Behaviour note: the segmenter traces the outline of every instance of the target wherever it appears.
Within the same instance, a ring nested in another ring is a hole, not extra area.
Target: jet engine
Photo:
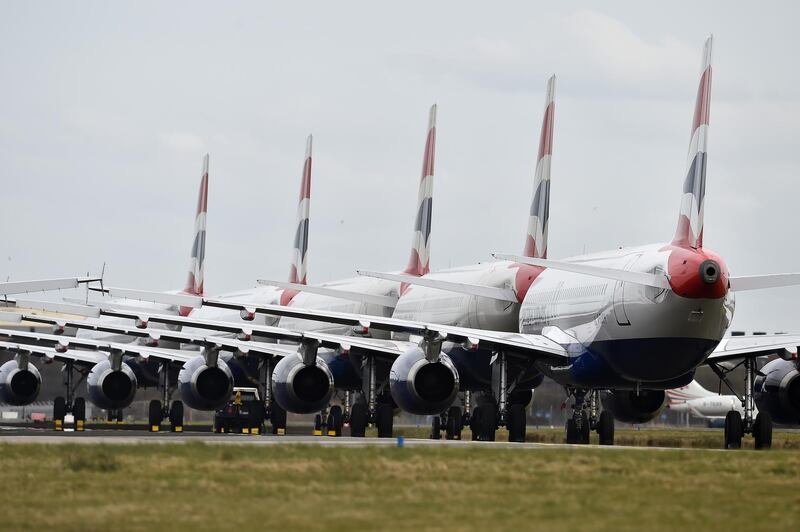
[[[226,362],[215,355],[208,357],[199,355],[185,362],[178,375],[178,384],[182,400],[189,407],[200,410],[214,410],[222,406],[230,399],[234,382],[232,373]]]
[[[0,402],[4,402],[10,405],[21,406],[32,403],[37,397],[41,387],[42,379],[38,369],[27,361],[23,356],[17,355],[14,359],[6,362],[0,367]]]
[[[437,360],[432,362],[427,359],[422,348],[417,347],[409,350],[395,360],[390,371],[390,391],[393,399],[401,409],[410,413],[420,415],[434,415],[443,412],[452,404],[459,390],[459,373],[448,355],[440,353]]]
[[[114,370],[110,361],[103,361],[94,365],[87,377],[87,388],[90,401],[99,408],[111,410],[125,408],[131,404],[135,396],[138,383],[134,371],[126,362],[122,362],[119,369]]]
[[[758,410],[762,412],[768,412],[775,422],[781,424],[800,424],[800,374],[796,362],[780,359],[771,361],[761,368],[754,381],[754,397]]]
[[[660,414],[666,403],[666,393],[662,390],[642,390],[638,392],[631,390],[610,391],[602,396],[603,407],[612,412],[616,420],[627,423],[644,423],[650,421]]]
[[[283,357],[275,366],[272,375],[272,382],[274,397],[278,404],[287,411],[295,413],[307,413],[318,412],[327,406],[334,392],[334,381],[332,373],[327,363],[319,356],[314,356],[314,360],[304,361],[301,352]]]

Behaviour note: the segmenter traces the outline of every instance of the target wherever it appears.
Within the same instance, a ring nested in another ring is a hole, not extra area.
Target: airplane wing
[[[61,362],[76,362],[83,365],[92,366],[107,359],[107,357],[95,351],[82,351],[78,350],[68,351],[61,351],[51,348],[43,347],[36,345],[19,343],[15,342],[0,341],[0,349],[5,349],[20,352],[28,352],[37,356],[52,360],[57,360]]]
[[[704,364],[710,364],[740,359],[775,355],[788,360],[797,358],[798,348],[800,344],[800,335],[761,335],[739,336],[724,338],[707,358]]]
[[[342,290],[323,286],[308,285],[270,280],[258,280],[257,283],[261,285],[273,286],[279,288],[301,292],[305,292],[342,299],[383,306],[389,308],[394,308],[399,298],[391,296],[386,296],[349,291]]]
[[[100,280],[99,279],[82,277],[80,278],[61,278],[26,281],[8,282],[0,283],[0,296],[33,292],[38,292],[62,289],[68,289],[75,288],[82,283],[87,283]]]
[[[519,303],[519,299],[515,291],[509,288],[502,288],[484,285],[469,284],[452,282],[429,278],[425,276],[417,276],[405,274],[398,274],[356,270],[359,275],[421,286],[474,296],[488,298],[513,303]]]
[[[519,333],[501,332],[411,321],[393,318],[294,308],[285,306],[267,305],[253,307],[239,304],[230,301],[207,299],[203,305],[238,310],[244,313],[257,313],[332,323],[348,326],[362,334],[367,334],[371,328],[407,334],[425,338],[437,338],[461,344],[466,348],[473,350],[479,347],[514,353],[522,356],[561,362],[569,360],[569,355],[564,347],[545,336]]]
[[[127,336],[142,340],[147,347],[156,347],[160,341],[176,342],[235,352],[246,355],[251,353],[272,356],[283,356],[296,352],[298,347],[251,341],[245,341],[218,335],[208,336],[183,332],[172,331],[167,329],[142,329],[134,327],[127,327],[116,324],[71,320],[35,315],[0,312],[0,320],[12,322],[18,322],[25,321],[50,325],[59,336],[67,328],[71,328]],[[58,336],[68,341],[71,337]],[[10,319],[2,319],[7,315]]]
[[[72,348],[89,349],[95,351],[106,351],[110,354],[119,354],[183,364],[200,353],[187,353],[175,350],[153,348],[131,344],[123,344],[106,342],[21,331],[0,329],[0,338],[5,338],[7,343],[12,343],[23,350],[33,347],[48,346],[61,353],[61,359],[75,362],[96,363],[98,358],[87,358],[86,352],[81,352]],[[103,361],[107,357],[99,356]]]
[[[405,342],[377,340],[373,339],[314,332],[297,332],[275,327],[215,320],[207,320],[178,316],[144,312],[130,312],[83,305],[68,305],[71,314],[93,317],[105,316],[133,320],[137,329],[145,329],[150,322],[180,327],[203,329],[233,335],[243,341],[236,343],[237,349],[249,348],[250,352],[259,352],[255,346],[262,350],[272,349],[276,355],[286,355],[286,348],[276,348],[274,344],[258,342],[247,343],[258,338],[297,344],[315,343],[322,347],[344,352],[354,351],[367,351],[391,358],[398,356],[412,345]],[[64,310],[66,304],[41,301],[24,301],[24,307],[44,311]],[[207,342],[232,344],[233,340],[227,340],[216,336],[203,336]],[[169,331],[158,330],[150,332],[165,339]],[[27,315],[26,319],[32,318],[41,322],[46,319],[40,316],[35,317]],[[91,328],[82,322],[75,320],[74,324],[81,323],[83,328]],[[106,324],[102,324],[110,332],[115,332]],[[56,325],[67,321],[55,319]],[[4,312],[4,316],[13,316],[14,313]],[[176,341],[182,341],[178,337],[173,335]],[[18,300],[17,305],[22,306]]]
[[[547,359],[556,363],[568,361],[569,355],[565,348],[545,336],[492,331],[409,321],[383,317],[301,309],[274,305],[252,306],[225,300],[204,300],[204,305],[240,311],[243,316],[258,313],[340,324],[354,328],[355,336],[344,336],[325,333],[289,331],[278,327],[240,325],[236,323],[213,320],[204,320],[187,317],[142,313],[129,313],[95,307],[82,309],[83,315],[106,316],[135,320],[137,327],[145,327],[151,322],[183,327],[201,328],[238,335],[247,338],[261,337],[296,343],[316,342],[319,346],[344,351],[361,351],[392,359],[417,344],[410,342],[364,338],[371,328],[401,333],[419,337],[445,340],[460,344],[471,351],[480,347],[538,359]],[[50,303],[26,301],[25,305],[29,308],[50,310]]]

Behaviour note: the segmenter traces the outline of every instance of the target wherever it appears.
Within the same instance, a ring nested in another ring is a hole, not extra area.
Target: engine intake
[[[122,363],[119,370],[113,370],[110,361],[104,361],[96,364],[90,372],[87,378],[87,388],[90,401],[99,408],[106,409],[118,409],[127,407],[131,404],[135,396],[138,384],[136,376],[133,370],[126,362]]]
[[[214,365],[207,365],[204,356],[197,356],[184,364],[178,375],[178,384],[183,402],[189,407],[200,410],[215,410],[223,405],[230,399],[233,388],[234,381],[232,373],[225,361],[219,358]]]
[[[786,360],[776,359],[763,366],[754,381],[754,398],[759,411],[767,411],[775,422],[781,424],[795,424],[800,423],[800,373],[795,362]]]
[[[660,414],[666,403],[666,393],[662,390],[640,390],[638,393],[629,389],[628,391],[614,391],[603,394],[602,401],[604,408],[612,412],[616,420],[626,423],[633,423],[638,424],[650,421]]]
[[[334,380],[328,364],[318,355],[314,364],[304,364],[300,353],[283,357],[276,365],[272,374],[272,382],[274,397],[280,406],[289,412],[298,413],[310,413],[319,411],[327,406],[334,392]]]
[[[42,378],[37,368],[30,363],[24,364],[24,370],[17,357],[13,360],[9,360],[0,367],[0,401],[4,402],[10,405],[19,406],[27,405],[35,401],[41,388]]]
[[[421,348],[415,348],[408,351],[396,359],[390,370],[390,391],[393,399],[401,409],[410,413],[420,415],[432,415],[441,413],[451,405],[459,390],[459,374],[449,356],[442,352],[436,362],[429,362]]]

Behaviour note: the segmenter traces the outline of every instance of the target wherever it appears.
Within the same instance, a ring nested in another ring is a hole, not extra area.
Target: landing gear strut
[[[56,397],[54,401],[53,413],[54,427],[56,431],[60,431],[64,430],[64,421],[67,414],[73,414],[75,431],[83,431],[85,427],[86,415],[85,398],[74,398],[76,389],[85,378],[85,374],[81,374],[81,379],[74,383],[73,374],[74,367],[72,362],[67,362],[63,369],[66,397],[62,396]]]
[[[172,432],[183,432],[184,411],[184,407],[182,402],[178,400],[170,402],[172,391],[170,387],[169,370],[170,363],[165,361],[161,365],[161,376],[159,386],[161,394],[161,400],[151,400],[149,404],[148,413],[148,423],[150,432],[158,432],[164,419],[169,419]]]
[[[715,364],[709,365],[712,369],[731,391],[736,394],[726,374],[742,365],[745,373],[745,380],[744,393],[740,398],[744,413],[744,418],[736,409],[728,412],[725,419],[724,444],[726,449],[736,449],[741,448],[742,439],[745,434],[753,434],[756,449],[770,449],[772,444],[772,420],[768,412],[760,412],[755,416],[755,404],[753,394],[754,380],[756,368],[756,362],[754,358],[748,357],[732,368],[727,369]]]

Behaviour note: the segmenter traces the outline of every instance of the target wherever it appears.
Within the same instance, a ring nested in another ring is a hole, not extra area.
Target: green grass
[[[800,453],[793,451],[744,451],[549,449],[467,447],[383,448],[329,448],[314,446],[218,446],[191,443],[183,444],[102,445],[0,444],[0,469],[5,490],[1,528],[11,530],[113,530],[325,529],[458,530],[597,529],[796,529],[800,524],[800,492],[796,489],[800,467]]]

